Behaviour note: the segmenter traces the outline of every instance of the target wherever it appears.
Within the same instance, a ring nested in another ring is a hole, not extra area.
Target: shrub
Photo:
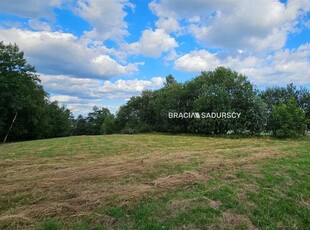
[[[271,119],[272,132],[274,136],[281,138],[297,137],[305,134],[306,128],[306,121],[305,112],[301,109],[299,108],[295,99],[294,98],[290,98],[286,105],[283,103],[277,106],[273,106],[272,110]]]

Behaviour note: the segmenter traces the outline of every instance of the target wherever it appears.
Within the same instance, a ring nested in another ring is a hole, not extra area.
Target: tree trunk
[[[9,133],[12,128],[18,114],[18,112],[16,112],[11,124],[5,137],[3,141],[3,143],[5,143],[9,134]]]

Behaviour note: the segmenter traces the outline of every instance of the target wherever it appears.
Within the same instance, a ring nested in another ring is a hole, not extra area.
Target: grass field
[[[277,140],[268,138],[251,138],[237,139],[190,136],[181,135],[177,136],[153,134],[137,135],[82,136],[23,142],[0,145],[0,229],[309,229],[310,223],[310,137],[298,140]]]

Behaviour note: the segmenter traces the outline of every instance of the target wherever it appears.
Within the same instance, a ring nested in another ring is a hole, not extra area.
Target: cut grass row
[[[0,228],[47,229],[175,229],[307,229],[310,224],[310,144],[309,137],[299,140],[276,140],[268,138],[231,139],[190,136],[150,135],[123,135],[74,137],[16,143],[0,145],[1,161],[0,218]]]

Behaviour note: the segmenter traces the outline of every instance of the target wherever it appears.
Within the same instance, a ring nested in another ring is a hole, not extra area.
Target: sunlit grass
[[[310,137],[297,140],[277,140],[266,137],[237,139],[205,137],[199,136],[146,134],[136,135],[83,136],[23,142],[0,145],[1,171],[0,186],[0,228],[7,229],[122,229],[253,229],[306,229],[310,224],[310,176],[309,172],[310,160]]]

